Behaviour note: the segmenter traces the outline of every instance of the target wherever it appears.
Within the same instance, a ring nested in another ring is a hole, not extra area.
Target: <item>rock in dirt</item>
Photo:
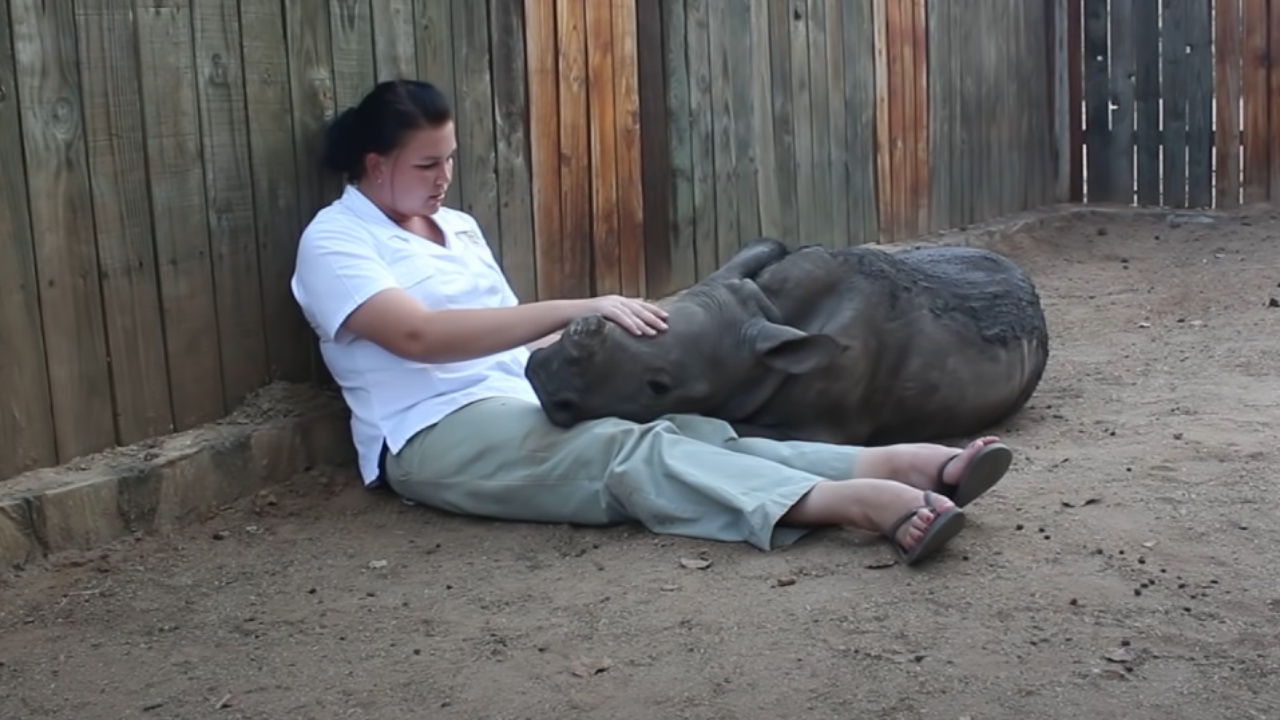
[[[1270,308],[1280,308],[1280,298],[1274,297],[1269,298],[1268,307]]]
[[[796,584],[797,580],[794,576],[788,576],[786,577],[778,578],[775,583],[775,587],[788,587]]]
[[[592,658],[584,657],[574,662],[571,667],[572,674],[579,677],[589,677],[606,672],[612,667],[612,661],[606,657]]]
[[[711,566],[712,561],[707,559],[681,558],[680,563],[685,569],[701,570],[706,569]]]

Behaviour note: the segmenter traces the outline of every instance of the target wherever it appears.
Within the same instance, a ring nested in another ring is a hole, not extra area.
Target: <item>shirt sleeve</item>
[[[323,339],[329,341],[338,339],[339,330],[349,315],[363,303],[378,292],[398,286],[389,268],[365,239],[352,231],[339,228],[312,228],[305,231],[300,241],[292,287],[295,299]]]

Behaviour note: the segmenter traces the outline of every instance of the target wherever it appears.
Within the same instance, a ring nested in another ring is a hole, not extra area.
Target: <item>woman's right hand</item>
[[[634,334],[652,336],[667,329],[668,313],[660,307],[640,299],[628,298],[617,295],[608,295],[590,299],[590,313],[600,315]]]

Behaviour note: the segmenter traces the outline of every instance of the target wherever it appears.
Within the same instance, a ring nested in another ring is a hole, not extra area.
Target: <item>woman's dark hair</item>
[[[407,133],[427,127],[438,127],[452,121],[453,113],[449,100],[438,88],[428,82],[412,80],[388,80],[377,84],[357,105],[342,112],[329,126],[324,161],[327,167],[344,175],[351,183],[360,180],[365,173],[364,158],[368,153],[387,154],[398,147]]]

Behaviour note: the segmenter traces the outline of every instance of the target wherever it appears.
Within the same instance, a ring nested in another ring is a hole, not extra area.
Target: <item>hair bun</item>
[[[359,163],[363,154],[359,148],[361,138],[358,125],[358,107],[349,107],[337,116],[331,123],[327,131],[327,144],[324,160],[325,165],[334,171],[348,175],[356,174],[354,171]]]

